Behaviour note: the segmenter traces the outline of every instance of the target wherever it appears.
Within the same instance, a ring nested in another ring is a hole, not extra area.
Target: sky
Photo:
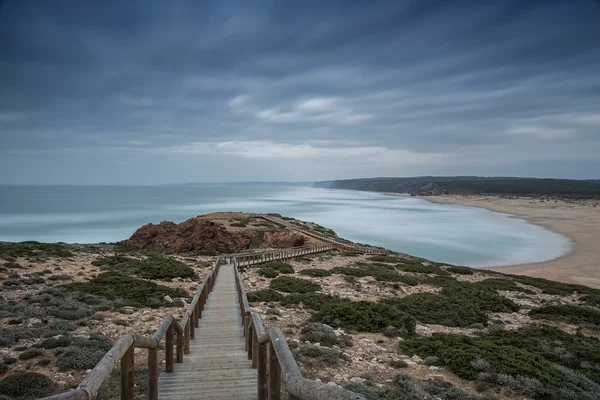
[[[308,181],[381,176],[454,175],[489,175],[576,178],[600,178],[600,2],[596,0],[457,0],[327,1],[225,0],[103,0],[0,0],[0,184],[142,184],[241,181]]]

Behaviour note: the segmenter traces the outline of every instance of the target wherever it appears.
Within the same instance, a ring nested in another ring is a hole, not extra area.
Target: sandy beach
[[[507,213],[519,218],[562,234],[570,238],[574,245],[572,251],[566,255],[552,261],[492,268],[496,271],[513,274],[519,274],[600,288],[600,201],[596,200],[573,201],[551,200],[542,200],[526,198],[511,199],[487,196],[452,196],[421,197],[426,200],[440,203],[479,207],[498,212]]]

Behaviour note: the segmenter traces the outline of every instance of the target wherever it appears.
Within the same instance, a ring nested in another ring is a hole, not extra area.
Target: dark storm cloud
[[[225,1],[54,1],[10,0],[0,2],[0,179],[5,182],[81,182],[84,175],[91,182],[238,180],[240,168],[247,179],[311,179],[379,175],[445,174],[498,174],[594,177],[600,169],[600,46],[600,6],[593,0],[437,1]],[[227,168],[210,169],[214,158],[227,163]],[[144,170],[164,166],[149,177]]]

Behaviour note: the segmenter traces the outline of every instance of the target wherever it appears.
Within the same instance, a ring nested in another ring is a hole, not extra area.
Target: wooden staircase
[[[241,317],[239,311],[239,303],[233,264],[221,265],[217,279],[195,332],[196,339],[190,341],[190,355],[184,355],[184,364],[175,364],[174,373],[161,374],[158,381],[158,399],[186,400],[191,399],[205,399],[209,400],[224,399],[251,400],[257,399],[257,370],[252,368],[252,362],[248,360]]]

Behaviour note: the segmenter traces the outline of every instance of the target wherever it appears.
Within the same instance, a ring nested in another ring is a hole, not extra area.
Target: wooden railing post
[[[190,342],[191,326],[194,324],[189,319],[189,317],[185,327],[183,336],[184,340],[184,349],[183,347],[184,354],[190,354]]]
[[[258,395],[258,400],[267,400],[267,344],[259,344],[258,347]]]
[[[173,366],[174,334],[174,328],[173,324],[177,322],[173,321],[169,326],[166,333],[165,344],[165,350],[166,372],[169,373],[173,372]]]
[[[275,350],[271,341],[269,341],[269,352],[268,357],[269,361],[268,372],[268,400],[280,400],[281,375],[281,371],[279,363],[276,355]]]
[[[189,339],[194,339],[195,337],[195,326],[197,321],[196,318],[195,308],[190,314],[190,318],[188,322],[189,326]],[[187,342],[188,351],[189,353],[189,342]]]
[[[158,348],[153,349],[149,349],[148,352],[148,400],[158,400],[158,378],[159,374],[158,369]]]
[[[250,315],[246,316],[247,321],[246,326],[247,324],[246,335],[246,344],[248,360],[252,360],[253,352],[253,341],[254,331],[252,321]]]
[[[176,362],[179,363],[183,363],[184,345],[184,337],[183,332],[177,332],[176,347]]]
[[[252,359],[252,363],[251,365],[253,369],[256,369],[258,365],[259,351],[259,346],[258,335],[256,327],[254,323],[252,323]]]
[[[134,400],[134,347],[132,344],[125,353],[121,359],[120,364],[121,374],[121,400]]]

